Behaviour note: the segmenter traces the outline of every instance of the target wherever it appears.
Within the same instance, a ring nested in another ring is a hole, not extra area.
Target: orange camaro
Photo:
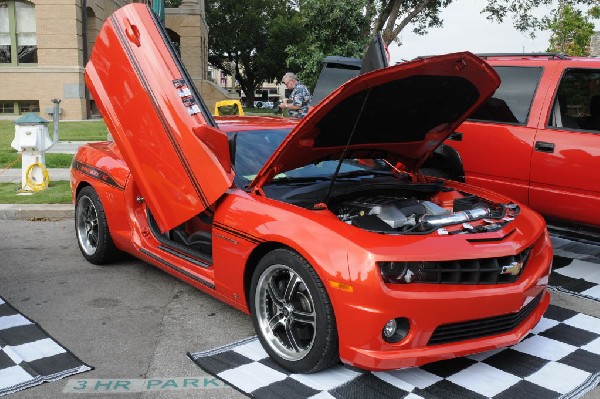
[[[145,5],[132,3],[118,11],[104,23],[86,70],[87,84],[116,142],[95,143],[81,147],[73,162],[71,182],[76,209],[75,224],[78,243],[85,258],[93,263],[107,263],[123,250],[250,314],[261,343],[277,363],[294,372],[314,372],[339,361],[364,369],[379,370],[411,366],[516,344],[538,322],[549,304],[547,285],[553,252],[543,219],[528,208],[499,195],[456,182],[424,177],[415,172],[447,136],[500,85],[498,76],[485,62],[469,53],[449,54],[386,68],[357,77],[336,90],[299,122],[275,117],[232,117],[215,120],[209,113],[158,22]]]

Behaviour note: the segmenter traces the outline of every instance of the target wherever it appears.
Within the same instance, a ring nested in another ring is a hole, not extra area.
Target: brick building
[[[591,39],[590,51],[590,55],[593,56],[600,57],[600,32],[595,32]]]
[[[86,119],[96,115],[95,106],[84,85],[84,68],[100,28],[109,15],[118,8],[132,2],[151,3],[151,0],[0,0],[0,116],[19,115],[23,113],[33,111],[47,117],[47,113],[52,107],[51,98],[61,98],[61,119]],[[206,23],[203,0],[184,0],[179,8],[165,10],[165,24],[172,41],[177,43],[184,63],[195,83],[209,104],[226,96],[221,89],[207,80],[207,46],[208,28]]]

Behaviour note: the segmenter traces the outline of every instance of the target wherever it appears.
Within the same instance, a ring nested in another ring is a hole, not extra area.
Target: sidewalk
[[[10,168],[0,175],[0,183],[21,183],[21,175],[22,171],[21,168]],[[70,180],[70,168],[61,168],[59,169],[47,169],[48,171],[50,181]]]
[[[19,220],[42,219],[61,219],[74,217],[74,206],[71,204],[0,204],[0,220]],[[87,142],[73,141],[66,141],[55,144],[47,153],[60,153],[75,154],[78,147]],[[21,183],[21,168],[10,168],[0,175],[0,183]],[[48,169],[50,181],[70,180],[70,168],[61,168],[59,169]]]

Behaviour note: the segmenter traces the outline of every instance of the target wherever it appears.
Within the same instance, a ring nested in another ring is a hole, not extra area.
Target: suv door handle
[[[546,142],[539,141],[535,143],[535,151],[547,153],[553,153],[554,151],[555,144]]]
[[[462,136],[463,136],[461,132],[452,132],[449,137],[449,140],[458,141],[462,141]]]

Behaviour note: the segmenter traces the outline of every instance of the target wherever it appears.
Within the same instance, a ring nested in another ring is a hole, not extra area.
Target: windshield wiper
[[[319,181],[327,181],[332,178],[328,176],[311,176],[299,177],[285,176],[281,176],[283,177],[274,178],[272,183],[307,183]]]

